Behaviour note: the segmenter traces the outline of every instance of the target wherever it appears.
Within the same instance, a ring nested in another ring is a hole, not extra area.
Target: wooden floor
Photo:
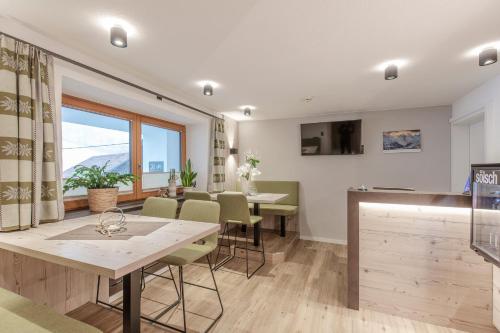
[[[346,308],[347,258],[346,246],[299,240],[285,262],[273,265],[266,265],[251,279],[247,280],[245,274],[245,262],[239,259],[215,273],[224,305],[224,315],[211,332],[273,332],[429,332],[458,332],[458,331],[367,310],[355,311]],[[214,318],[219,310],[215,292],[190,286],[185,287],[188,328],[190,332],[202,332],[210,323],[209,318]],[[121,333],[121,314],[93,304],[89,304],[70,313],[71,317],[84,321],[108,333]],[[143,314],[151,316],[158,314],[165,305],[174,301],[176,297],[172,282],[161,278],[157,278],[149,282],[143,294],[142,307]],[[211,286],[210,272],[204,263],[196,263],[185,268],[185,281]],[[159,319],[178,326],[181,319],[180,310],[177,309]],[[162,328],[156,327],[144,322],[142,331],[150,333],[165,332]]]

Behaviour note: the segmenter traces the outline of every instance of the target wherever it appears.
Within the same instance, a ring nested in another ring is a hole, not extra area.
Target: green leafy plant
[[[107,172],[106,169],[110,161],[107,161],[105,165],[101,167],[95,165],[88,167],[81,165],[77,165],[73,174],[70,178],[66,179],[64,186],[64,192],[82,187],[89,189],[96,189],[113,188],[120,184],[127,185],[134,182],[137,178],[134,174],[120,174],[116,172]]]
[[[183,187],[194,187],[196,183],[195,180],[197,176],[197,172],[193,172],[190,159],[188,159],[184,168],[184,170],[182,170],[180,175],[181,181]]]

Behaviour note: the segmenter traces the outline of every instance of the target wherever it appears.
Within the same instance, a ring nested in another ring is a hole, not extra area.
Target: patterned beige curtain
[[[0,231],[21,230],[36,226],[40,223],[62,220],[64,214],[60,170],[60,156],[57,144],[54,120],[53,69],[53,59],[36,48],[0,34],[0,204]]]
[[[211,125],[210,156],[209,167],[208,188],[209,192],[220,192],[224,191],[225,177],[225,169],[226,147],[225,143],[224,120],[213,118]]]

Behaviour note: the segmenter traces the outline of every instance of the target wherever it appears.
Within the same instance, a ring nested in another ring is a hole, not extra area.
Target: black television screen
[[[361,120],[352,120],[348,121],[327,122],[317,123],[301,124],[301,149],[302,155],[351,155],[362,154],[361,135]]]

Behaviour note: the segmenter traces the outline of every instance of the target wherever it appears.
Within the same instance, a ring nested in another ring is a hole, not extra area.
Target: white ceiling
[[[213,1],[95,0],[53,0],[35,1],[23,0],[3,1],[2,13],[24,22],[43,34],[105,62],[137,74],[162,87],[174,87],[195,102],[220,112],[230,112],[245,104],[255,105],[254,119],[282,118],[352,111],[363,111],[448,105],[462,95],[500,72],[500,64],[479,68],[477,59],[464,57],[467,51],[482,44],[500,40],[500,0],[217,0]],[[97,21],[104,16],[117,16],[130,22],[137,30],[136,35],[129,38],[129,47],[123,50],[110,45],[108,33]],[[372,70],[378,63],[397,58],[409,59],[408,66],[400,69],[400,79],[385,82],[382,73]],[[222,85],[212,97],[203,96],[195,81],[211,78]],[[305,104],[304,99],[313,95],[313,101]]]

